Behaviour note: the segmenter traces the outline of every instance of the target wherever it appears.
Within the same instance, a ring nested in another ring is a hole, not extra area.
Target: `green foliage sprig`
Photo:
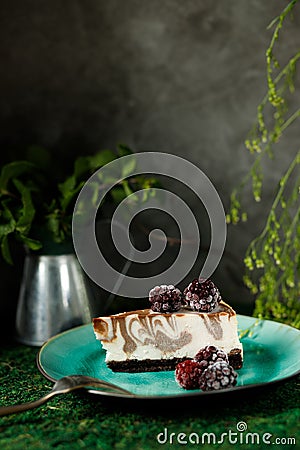
[[[0,175],[0,243],[2,256],[9,265],[13,263],[10,247],[10,243],[14,240],[24,245],[32,251],[44,250],[53,244],[57,248],[56,244],[64,244],[70,242],[72,230],[72,218],[75,202],[79,192],[89,177],[98,169],[115,159],[133,153],[126,145],[119,145],[116,151],[102,150],[93,155],[77,157],[74,163],[73,172],[60,180],[53,179],[53,167],[49,170],[47,166],[49,155],[45,150],[37,147],[31,148],[29,160],[21,160],[10,162],[3,166]],[[141,176],[135,177],[127,177],[133,168],[123,165],[122,180],[113,187],[105,198],[105,202],[118,203],[138,189],[144,189],[144,196],[152,195],[151,187],[157,184],[154,178]],[[96,199],[100,185],[96,183],[93,195]]]
[[[300,209],[299,205],[300,185],[299,167],[300,163],[300,152],[298,148],[289,166],[278,182],[278,188],[263,230],[250,244],[245,255],[245,272],[244,281],[246,285],[255,296],[255,303],[254,316],[286,322],[300,329]],[[272,21],[268,28],[274,28],[270,43],[266,52],[266,69],[268,90],[265,96],[257,108],[257,119],[245,142],[246,147],[254,157],[253,164],[239,186],[232,192],[230,208],[226,222],[236,224],[241,220],[247,220],[247,214],[242,207],[242,196],[244,187],[251,181],[253,197],[256,202],[261,201],[263,182],[263,167],[262,162],[267,158],[274,159],[274,148],[283,134],[300,117],[300,108],[290,113],[288,105],[288,96],[295,92],[295,76],[297,64],[300,58],[300,51],[290,56],[288,61],[282,69],[275,55],[275,46],[278,41],[285,19],[290,15],[298,0],[293,0],[286,7],[279,16]]]

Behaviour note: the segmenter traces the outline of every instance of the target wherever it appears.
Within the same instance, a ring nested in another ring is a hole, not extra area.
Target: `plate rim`
[[[300,375],[300,368],[296,372],[282,377],[282,378],[265,382],[255,383],[223,389],[211,391],[191,390],[193,391],[183,391],[182,393],[172,394],[162,396],[152,395],[154,396],[135,394],[131,396],[124,394],[85,388],[85,391],[90,394],[101,396],[105,396],[130,399],[133,400],[152,400],[175,399],[179,399],[210,395],[222,395],[232,393],[232,392],[247,391],[251,389],[266,387],[285,382]],[[48,380],[54,383],[58,380],[49,375],[43,367],[41,360],[41,356],[46,347],[53,341],[66,334],[72,333],[81,328],[87,328],[92,326],[92,323],[87,323],[58,333],[45,341],[38,351],[36,357],[36,365],[41,374]],[[294,330],[300,333],[300,330],[290,325],[267,319],[261,319],[251,316],[237,314],[237,320],[239,317],[247,319],[250,319],[254,321],[258,320],[261,322],[267,322],[281,326],[285,328]]]

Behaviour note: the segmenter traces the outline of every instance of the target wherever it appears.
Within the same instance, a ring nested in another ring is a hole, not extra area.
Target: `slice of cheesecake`
[[[236,369],[241,368],[243,363],[243,348],[238,336],[236,312],[227,304],[221,300],[213,312],[199,312],[183,307],[175,312],[156,312],[151,309],[132,311],[93,319],[93,325],[96,338],[101,341],[103,347],[106,351],[106,365],[114,371],[127,372],[140,372],[151,371],[174,370],[176,364],[185,359],[194,357],[200,349],[208,345],[212,345],[221,349],[227,353],[231,366]]]

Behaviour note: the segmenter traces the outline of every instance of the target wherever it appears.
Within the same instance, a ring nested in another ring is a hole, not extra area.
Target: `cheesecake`
[[[151,308],[125,312],[93,319],[93,327],[96,339],[101,340],[102,347],[106,352],[105,361],[108,367],[114,372],[140,372],[174,370],[178,363],[195,356],[200,349],[208,345],[217,347],[227,354],[230,365],[235,369],[241,368],[243,363],[243,348],[238,336],[237,319],[235,311],[212,291],[211,300],[206,292],[205,311],[201,309],[202,304],[198,288],[193,290],[191,284],[185,291],[185,301],[179,301],[181,293],[172,286],[166,286],[172,294],[168,298],[164,294],[164,301],[159,305],[157,299],[162,287],[156,287],[156,292],[150,293]],[[206,306],[212,304],[212,311]]]

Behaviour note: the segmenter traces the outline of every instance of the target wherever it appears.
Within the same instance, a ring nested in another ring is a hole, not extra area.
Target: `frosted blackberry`
[[[203,367],[208,366],[208,364],[213,363],[220,361],[224,361],[228,363],[229,363],[227,355],[224,351],[214,346],[207,346],[197,351],[199,352],[195,355],[194,359],[199,362],[206,362],[206,364],[202,364]]]
[[[205,391],[209,391],[223,389],[233,387],[237,384],[237,374],[234,370],[229,364],[224,361],[219,361],[208,365],[207,369],[205,369],[200,377],[199,382],[200,389]]]
[[[221,296],[219,291],[215,284],[209,279],[201,281],[203,280],[194,279],[186,288],[184,291],[185,301],[193,310],[201,312],[209,312],[213,311],[221,300]]]
[[[168,313],[178,311],[182,306],[182,295],[180,290],[172,285],[160,285],[162,286],[157,286],[150,290],[149,295],[149,300],[151,304],[151,309],[156,312]]]
[[[185,389],[189,390],[194,389],[199,389],[199,382],[202,372],[198,362],[194,360],[187,359],[177,364],[175,370],[175,379],[179,385]]]

